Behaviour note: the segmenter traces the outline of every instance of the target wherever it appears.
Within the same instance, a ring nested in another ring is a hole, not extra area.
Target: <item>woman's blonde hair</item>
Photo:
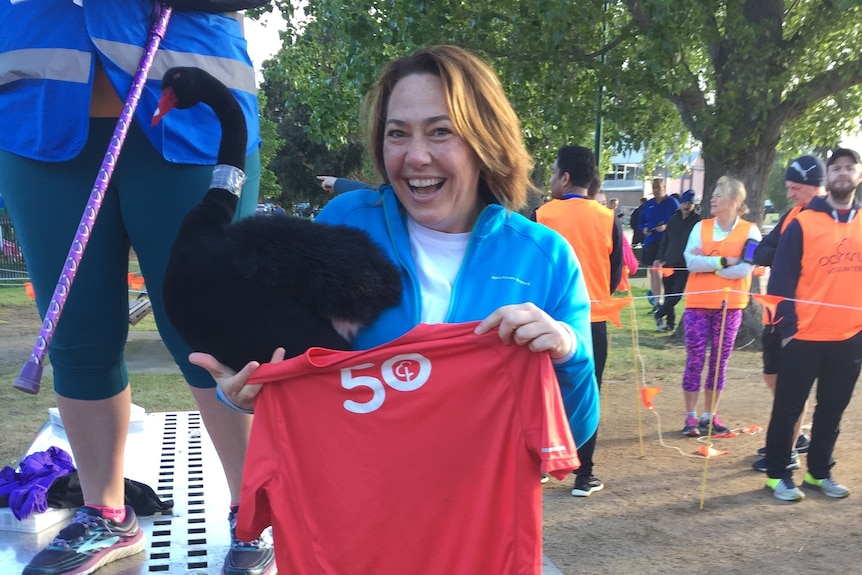
[[[507,98],[498,77],[490,67],[470,52],[455,46],[442,45],[424,48],[389,63],[364,102],[363,113],[366,117],[369,141],[375,168],[388,184],[383,153],[383,146],[389,99],[396,84],[402,79],[413,74],[428,74],[438,77],[442,82],[451,121],[457,133],[470,147],[479,159],[480,167],[479,195],[487,202],[496,201],[511,210],[517,210],[526,204],[528,190],[533,188],[528,176],[533,164],[530,156],[523,144],[519,120]]]
[[[737,213],[738,217],[747,214],[749,209],[745,202],[747,196],[747,192],[743,182],[734,178],[724,175],[719,178],[716,184],[716,189],[729,196],[734,202],[738,203]]]

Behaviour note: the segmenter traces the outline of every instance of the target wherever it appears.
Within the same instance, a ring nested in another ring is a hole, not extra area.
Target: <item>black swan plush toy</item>
[[[186,215],[173,246],[164,279],[163,296],[167,317],[183,340],[194,350],[209,353],[236,371],[252,360],[267,362],[277,346],[286,348],[286,357],[296,356],[313,346],[349,350],[349,340],[362,326],[372,322],[384,309],[398,304],[402,293],[399,271],[374,242],[361,230],[344,226],[331,226],[289,216],[255,216],[231,223],[242,186],[247,137],[246,123],[237,101],[222,83],[199,68],[173,68],[166,73],[162,82],[163,93],[153,124],[173,108],[186,109],[202,101],[213,109],[221,124],[222,136],[210,188],[203,200]]]

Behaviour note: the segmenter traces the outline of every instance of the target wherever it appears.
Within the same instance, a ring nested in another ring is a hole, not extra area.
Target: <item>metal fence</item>
[[[5,283],[19,283],[28,280],[29,276],[15,231],[8,213],[0,213],[0,282]]]

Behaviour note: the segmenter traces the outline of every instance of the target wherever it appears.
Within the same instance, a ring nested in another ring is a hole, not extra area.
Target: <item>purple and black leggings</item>
[[[714,388],[717,350],[721,333],[722,309],[686,308],[683,316],[686,344],[687,358],[682,385],[684,391],[697,392],[701,390],[701,376],[706,358],[706,349],[709,344],[710,358],[705,386],[708,390]],[[728,310],[725,322],[723,343],[721,349],[717,385],[718,392],[724,389],[727,364],[741,323],[743,310],[739,309]]]

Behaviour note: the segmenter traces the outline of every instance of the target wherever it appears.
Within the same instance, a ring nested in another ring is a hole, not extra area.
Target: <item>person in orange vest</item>
[[[761,234],[757,226],[740,218],[749,210],[745,204],[746,192],[743,182],[723,175],[718,181],[710,201],[712,217],[696,223],[691,232],[684,253],[689,272],[683,321],[685,332],[687,358],[682,382],[686,413],[683,435],[695,437],[707,433],[711,423],[713,433],[719,434],[731,431],[716,414],[721,392],[725,384],[727,364],[741,323],[743,310],[748,304],[753,265],[742,260],[743,246],[749,238],[759,242]],[[704,391],[704,412],[699,419],[696,411],[701,385],[701,378],[708,345],[711,351]]]
[[[780,235],[813,198],[825,194],[825,167],[818,157],[806,155],[793,160],[788,166],[785,177],[786,196],[794,204],[780,219],[776,226],[760,243],[754,251],[754,264],[758,266],[771,266],[779,241]],[[768,308],[764,308],[762,333],[763,379],[774,396],[781,348],[781,337],[775,324],[775,320]],[[791,468],[799,468],[798,454],[807,452],[810,442],[809,436],[800,433],[801,425],[805,410],[804,408],[795,426],[794,434],[797,438],[792,456]],[[757,451],[761,457],[751,465],[757,471],[766,472],[765,446]]]
[[[851,491],[831,478],[834,445],[840,432],[840,421],[853,393],[862,360],[862,264],[862,218],[856,217],[862,206],[854,193],[862,180],[862,161],[854,150],[839,147],[826,162],[827,197],[812,199],[781,234],[768,285],[768,293],[783,298],[776,307],[777,326],[782,340],[775,394],[766,445],[767,487],[777,499],[792,501],[804,500],[805,494],[794,484],[789,466],[794,439],[794,427],[815,380],[818,384],[806,473],[802,486],[820,490],[827,497],[844,498]]]
[[[608,300],[621,279],[623,258],[622,229],[612,210],[593,200],[600,189],[599,173],[592,150],[579,146],[566,146],[559,149],[553,167],[550,185],[553,200],[536,209],[536,220],[560,233],[571,245],[582,267],[591,303],[591,329],[596,381],[600,389],[607,356],[607,316],[601,305],[602,300]],[[585,497],[604,488],[603,483],[593,475],[593,458],[596,442],[596,433],[578,449],[581,466],[577,471],[572,495]]]

